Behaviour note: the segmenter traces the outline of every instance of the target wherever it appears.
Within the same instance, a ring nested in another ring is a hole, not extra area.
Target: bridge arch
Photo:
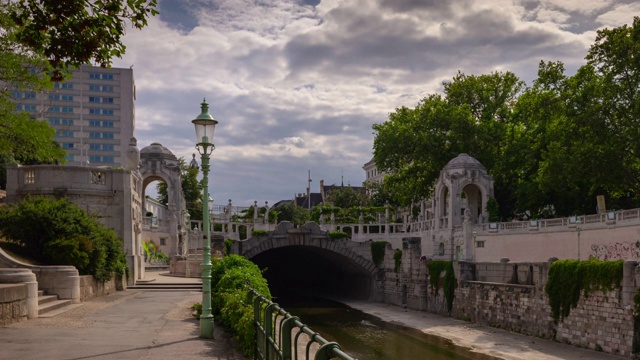
[[[370,242],[355,242],[345,239],[331,240],[316,223],[311,222],[298,229],[288,222],[281,222],[271,236],[254,237],[238,243],[239,253],[252,261],[265,271],[264,275],[269,283],[273,295],[281,298],[292,294],[307,296],[352,298],[357,299],[370,299],[374,294],[375,280],[378,269],[371,260]]]

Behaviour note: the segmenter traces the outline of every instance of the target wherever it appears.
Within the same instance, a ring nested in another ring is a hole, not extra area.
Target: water
[[[431,360],[460,359],[494,359],[489,356],[472,353],[465,349],[453,345],[450,341],[398,325],[384,322],[375,317],[351,308],[337,302],[321,301],[308,301],[293,303],[285,301],[289,306],[284,305],[282,299],[277,300],[288,312],[299,317],[301,321],[330,341],[338,342],[343,350],[352,356],[360,360],[416,360],[427,359]]]

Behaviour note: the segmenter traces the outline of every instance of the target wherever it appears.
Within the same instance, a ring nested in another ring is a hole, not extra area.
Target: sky
[[[191,122],[200,112],[200,104],[205,97],[211,113],[219,122],[216,128],[209,185],[214,204],[225,205],[230,198],[234,205],[269,204],[306,192],[308,171],[312,173],[311,192],[319,192],[319,182],[360,186],[365,179],[363,165],[371,159],[374,134],[371,125],[384,122],[400,106],[414,107],[427,95],[442,92],[442,82],[451,80],[459,71],[468,75],[479,75],[499,71],[510,71],[529,84],[535,79],[540,61],[562,61],[570,76],[585,62],[584,58],[599,29],[631,24],[634,16],[640,16],[640,3],[632,0],[529,1],[525,0],[159,0],[159,15],[150,19],[148,26],[141,30],[129,29],[123,40],[127,48],[123,59],[114,59],[114,67],[133,68],[136,85],[136,135],[140,149],[157,141],[188,162],[195,151],[195,132]]]

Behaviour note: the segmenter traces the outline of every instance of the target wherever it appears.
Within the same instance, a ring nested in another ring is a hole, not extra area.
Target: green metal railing
[[[253,290],[249,290],[254,299],[254,322],[256,330],[256,340],[255,359],[262,360],[298,360],[304,350],[304,360],[328,360],[332,359],[349,360],[357,360],[342,351],[340,346],[335,342],[330,342],[323,338],[300,321],[298,317],[291,315],[277,304],[270,301]],[[315,350],[315,354],[311,353]]]

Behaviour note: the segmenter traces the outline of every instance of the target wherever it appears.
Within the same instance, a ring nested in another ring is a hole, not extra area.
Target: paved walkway
[[[0,359],[175,359],[247,360],[233,349],[230,337],[219,326],[214,329],[215,340],[199,339],[199,322],[191,316],[190,306],[197,302],[201,302],[202,294],[197,291],[150,291],[129,290],[84,302],[84,306],[59,315],[55,317],[24,321],[5,327],[0,327]],[[173,278],[163,277],[157,282],[184,282],[184,278]],[[160,276],[158,272],[147,277]]]
[[[387,304],[353,301],[342,301],[351,307],[375,316],[385,321],[420,330],[425,333],[452,340],[455,345],[471,349],[475,352],[492,356],[502,359],[517,360],[540,360],[577,359],[586,360],[605,359],[620,360],[625,358],[620,356],[610,355],[561,343],[474,324],[425,312],[406,309]]]
[[[220,327],[215,327],[215,340],[199,339],[199,323],[191,315],[190,305],[201,301],[202,295],[200,291],[160,291],[128,290],[84,302],[84,306],[54,317],[24,321],[5,327],[0,327],[0,359],[64,359],[68,360],[85,359],[187,359],[248,360],[233,349],[232,340]],[[559,343],[472,324],[450,318],[379,303],[359,302],[346,302],[350,306],[385,320],[420,330],[426,333],[450,339],[457,345],[469,348],[476,352],[504,359],[525,360],[590,359],[625,359],[618,356],[608,355]],[[157,271],[147,273],[146,279],[155,279],[158,283],[201,282],[198,278],[187,279],[168,277]]]

